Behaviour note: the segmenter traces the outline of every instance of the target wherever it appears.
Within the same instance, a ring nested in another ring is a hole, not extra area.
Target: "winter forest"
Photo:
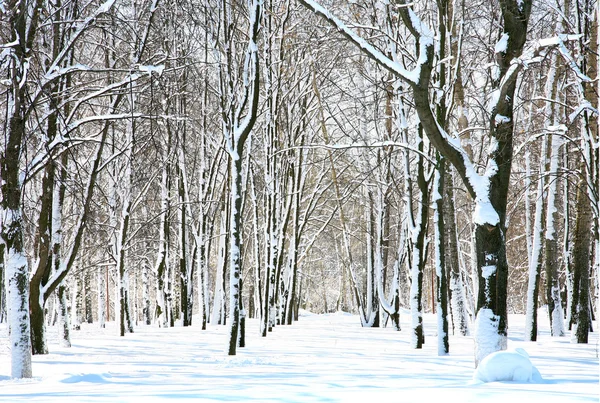
[[[424,315],[434,315],[432,343],[440,356],[452,350],[449,336],[472,336],[475,367],[491,354],[506,349],[511,330],[510,314],[524,315],[523,341],[537,341],[542,316],[550,336],[588,344],[600,306],[600,143],[598,117],[598,24],[600,5],[596,0],[368,0],[0,0],[0,185],[0,322],[7,327],[11,378],[31,378],[36,372],[31,356],[51,354],[49,328],[60,328],[59,346],[70,347],[72,336],[86,324],[103,329],[112,321],[122,341],[142,327],[223,327],[222,354],[232,356],[253,348],[246,325],[253,320],[252,336],[270,338],[283,328],[300,327],[299,314],[351,313],[357,328],[389,328],[408,335],[411,349],[422,349],[425,342]]]

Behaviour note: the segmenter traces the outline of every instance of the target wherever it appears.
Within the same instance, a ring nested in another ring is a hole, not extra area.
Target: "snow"
[[[499,222],[499,217],[496,211],[489,200],[489,198],[481,198],[484,200],[476,200],[475,208],[473,215],[473,224],[483,225],[487,224],[494,225]]]
[[[509,117],[498,114],[496,114],[495,117],[495,124],[498,125],[508,123],[512,120]]]
[[[481,308],[477,314],[474,329],[474,339],[478,341],[475,347],[475,362],[480,363],[484,358],[493,353],[502,350],[506,348],[506,342],[505,337],[498,334],[499,320],[499,316],[495,315],[491,309],[485,308]],[[488,292],[486,289],[486,299],[487,297]]]
[[[157,76],[161,77],[163,73],[165,68],[165,64],[161,64],[159,65],[143,65],[138,67],[139,70],[146,73],[150,76],[152,76],[152,72],[157,74]]]
[[[486,279],[496,273],[496,271],[497,267],[494,265],[488,265],[486,266],[482,266],[482,277],[486,278]]]
[[[597,349],[598,333],[591,333],[590,344],[570,344],[568,338],[551,338],[546,314],[540,316],[540,335],[537,343],[522,342],[524,316],[510,315],[510,352],[522,347],[529,353],[531,362],[542,375],[544,383],[524,383],[517,381],[498,381],[487,383],[474,381],[473,338],[450,335],[450,355],[438,357],[435,339],[435,315],[424,314],[427,343],[419,351],[409,346],[410,330],[398,332],[391,328],[361,328],[359,317],[347,314],[311,315],[304,313],[293,326],[277,326],[265,339],[258,335],[259,325],[257,319],[247,319],[247,348],[238,349],[238,356],[227,356],[228,326],[209,325],[205,332],[199,326],[167,328],[138,326],[135,333],[119,338],[117,323],[108,321],[106,330],[95,324],[82,323],[82,330],[72,333],[73,348],[60,347],[57,340],[49,340],[50,355],[33,356],[34,379],[24,381],[10,380],[6,324],[0,324],[0,401],[21,402],[27,401],[44,402],[84,401],[89,402],[150,402],[176,400],[211,401],[280,401],[293,402],[380,401],[427,402],[445,400],[451,402],[519,402],[536,403],[599,402]],[[523,361],[517,357],[502,360],[503,369]],[[491,374],[493,370],[483,360],[477,373]],[[408,314],[404,311],[401,316],[407,329]],[[194,323],[201,323],[200,317],[194,317]]]
[[[542,377],[538,369],[532,364],[526,351],[520,347],[512,351],[499,351],[491,354],[484,358],[476,370],[473,376],[474,380],[482,382],[511,381],[525,383],[543,383]]]
[[[96,14],[104,13],[108,12],[115,2],[117,0],[109,0],[104,3],[100,5],[96,12]]]
[[[507,49],[508,45],[509,35],[508,33],[504,33],[500,39],[495,46],[495,53],[505,53]]]

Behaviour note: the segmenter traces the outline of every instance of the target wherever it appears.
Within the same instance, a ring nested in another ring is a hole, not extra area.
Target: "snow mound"
[[[473,380],[484,382],[507,381],[526,383],[542,383],[543,381],[540,373],[536,367],[532,364],[526,351],[520,348],[510,351],[498,351],[489,355],[482,360],[476,370],[473,376]]]
[[[60,381],[63,383],[77,383],[81,382],[94,383],[109,383],[110,381],[106,379],[112,377],[108,374],[76,374]]]

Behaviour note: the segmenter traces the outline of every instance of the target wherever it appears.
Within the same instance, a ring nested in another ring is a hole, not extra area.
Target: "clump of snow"
[[[148,65],[138,66],[139,70],[146,73],[150,76],[152,76],[153,71],[154,72],[160,77],[163,73],[166,65],[162,64],[160,65]]]
[[[474,372],[473,379],[477,381],[486,382],[507,381],[511,382],[532,383],[543,383],[543,380],[540,373],[536,367],[532,364],[526,351],[520,348],[510,351],[499,351],[491,354],[484,358]]]
[[[504,53],[507,51],[508,43],[509,36],[508,33],[504,33],[500,39],[495,46],[495,53]]]
[[[496,273],[496,269],[497,269],[496,265],[488,265],[482,267],[482,276],[487,279],[488,278],[494,274]]]
[[[499,221],[499,217],[496,211],[490,201],[482,198],[484,200],[477,200],[475,206],[473,217],[473,221],[475,224],[482,225],[488,224],[492,225],[496,225]]]

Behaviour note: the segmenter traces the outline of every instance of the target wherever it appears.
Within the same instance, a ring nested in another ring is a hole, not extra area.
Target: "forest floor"
[[[550,338],[545,309],[540,309],[540,334],[536,343],[523,342],[524,316],[512,314],[509,319],[509,349],[524,348],[544,379],[543,383],[492,382],[482,383],[473,381],[473,341],[471,337],[450,336],[450,355],[438,357],[435,316],[425,315],[426,344],[421,351],[410,348],[409,315],[403,312],[401,332],[388,328],[361,328],[358,317],[343,313],[322,315],[303,314],[293,326],[278,326],[265,339],[259,336],[257,320],[248,320],[247,347],[239,350],[237,356],[227,356],[228,326],[210,326],[204,332],[197,326],[160,329],[154,326],[137,326],[134,333],[119,338],[117,325],[111,321],[104,330],[96,324],[84,324],[81,330],[72,332],[72,348],[58,346],[56,328],[48,328],[50,354],[33,358],[34,379],[26,380],[10,380],[10,361],[6,325],[0,323],[0,402],[30,401],[35,402],[104,402],[157,401],[188,399],[196,401],[321,402],[434,402],[501,402],[505,403],[596,402],[600,400],[599,332],[590,333],[590,344],[570,344],[570,337]]]

